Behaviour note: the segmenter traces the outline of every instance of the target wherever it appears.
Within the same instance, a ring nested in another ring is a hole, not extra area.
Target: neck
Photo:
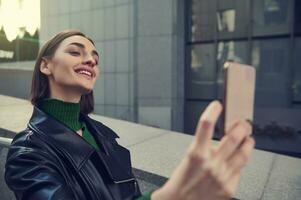
[[[69,88],[65,87],[63,88],[56,84],[52,84],[52,81],[50,81],[50,94],[49,98],[56,99],[66,102],[75,103],[79,103],[81,98],[81,93],[75,91],[75,89],[70,87]]]

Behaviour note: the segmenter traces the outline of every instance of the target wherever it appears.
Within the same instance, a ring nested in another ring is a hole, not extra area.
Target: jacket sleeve
[[[20,200],[52,200],[75,199],[71,190],[66,184],[66,182],[63,177],[59,172],[47,154],[43,153],[32,148],[16,146],[11,146],[7,158],[5,174],[5,180],[9,188],[14,192],[17,199]]]

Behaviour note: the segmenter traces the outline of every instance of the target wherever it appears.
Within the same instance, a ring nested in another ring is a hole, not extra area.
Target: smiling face
[[[48,76],[49,85],[50,89],[50,97],[53,98],[61,99],[66,101],[79,102],[81,95],[91,92],[99,75],[99,71],[98,64],[99,57],[94,45],[86,38],[82,36],[76,35],[67,38],[63,40],[55,52],[52,58],[48,59],[44,58],[41,64],[40,71]]]

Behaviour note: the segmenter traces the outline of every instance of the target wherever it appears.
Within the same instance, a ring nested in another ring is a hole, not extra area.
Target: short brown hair
[[[86,38],[95,46],[94,41],[81,32],[77,30],[66,30],[61,32],[60,32],[53,37],[48,41],[46,42],[39,52],[36,60],[32,78],[32,82],[30,94],[30,101],[33,106],[38,106],[40,101],[46,98],[49,98],[49,92],[50,94],[49,88],[48,77],[40,71],[40,67],[41,63],[44,58],[52,58],[55,52],[63,40],[69,37],[77,35],[82,36]],[[94,109],[94,104],[93,89],[90,93],[82,95],[80,101],[80,108],[82,113],[87,114],[91,113]]]

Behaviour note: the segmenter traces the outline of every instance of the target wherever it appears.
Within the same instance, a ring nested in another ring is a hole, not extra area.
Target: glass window
[[[214,56],[215,52],[215,44],[201,44],[199,45],[192,45],[190,53],[190,58],[191,62],[188,74],[188,97],[191,98],[214,98],[216,92],[215,88],[216,72]]]
[[[252,58],[252,65],[257,68],[256,89],[256,95],[255,102],[257,106],[274,107],[287,107],[289,104],[289,86],[288,84],[290,79],[289,74],[290,71],[288,63],[289,56],[289,39],[270,39],[268,40],[259,40],[253,41]]]
[[[214,39],[215,31],[215,19],[216,1],[214,0],[209,1],[207,0],[192,0],[191,7],[191,17],[190,21],[191,25],[191,41],[211,40]]]
[[[191,29],[190,42],[199,42],[188,46],[188,58],[191,62],[186,72],[185,122],[185,132],[193,134],[200,113],[212,99],[223,99],[224,81],[223,65],[227,60],[252,65],[257,69],[254,115],[253,134],[256,141],[256,148],[283,154],[291,155],[300,157],[301,148],[300,144],[301,138],[300,111],[295,107],[301,103],[301,8],[301,0],[216,0],[212,1],[204,0],[189,0],[192,4]],[[214,134],[215,139],[220,139],[220,120]],[[293,39],[290,35],[294,24],[295,34]],[[265,36],[259,38],[255,36]]]
[[[293,90],[293,96],[294,94],[293,100],[296,101],[301,102],[301,56],[300,58],[301,52],[301,38],[296,38],[295,40],[294,57],[294,77],[292,88]]]
[[[295,15],[294,17],[295,27],[294,27],[296,35],[297,34],[301,34],[301,1],[299,0],[295,0]]]
[[[17,57],[16,53],[17,51],[16,42],[9,42],[6,37],[5,33],[3,29],[1,29],[0,32],[0,63],[3,62],[16,61],[16,57]]]
[[[235,28],[235,21],[236,11],[234,9],[230,9],[228,10],[217,12],[217,16],[218,30],[220,32],[225,31],[230,32],[234,32]]]
[[[223,98],[223,89],[224,77],[223,66],[226,61],[234,61],[240,63],[246,64],[248,59],[248,43],[245,41],[239,41],[233,42],[235,41],[231,41],[227,42],[219,42],[218,45],[218,49],[216,59],[217,59],[218,73],[217,79],[218,89],[218,98]]]
[[[217,24],[218,36],[219,39],[230,39],[246,37],[248,36],[249,18],[249,0],[219,0],[218,3],[216,13]]]
[[[289,18],[289,14],[292,2],[292,0],[254,0],[253,3],[253,35],[256,36],[266,35],[285,34],[289,33],[289,23],[290,19]]]
[[[191,34],[191,41],[197,41],[212,40],[217,37],[221,39],[236,38],[247,37],[248,33],[249,21],[249,0],[210,0],[212,1],[204,0],[192,0],[191,5],[190,32]]]
[[[0,1],[0,62],[11,62],[32,60],[36,59],[37,54],[39,49],[39,40],[40,18],[40,1],[36,1],[36,4],[32,5],[31,1],[25,0],[12,0],[8,1]]]

